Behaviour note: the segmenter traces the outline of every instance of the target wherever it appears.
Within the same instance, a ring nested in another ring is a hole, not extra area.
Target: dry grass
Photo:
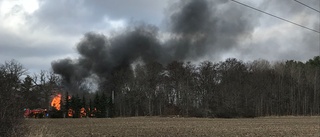
[[[127,136],[185,136],[223,136],[227,137],[232,136],[284,136],[292,137],[297,136],[305,137],[309,136],[320,137],[320,117],[272,117],[248,119],[220,119],[198,118],[173,118],[151,117],[134,117],[132,118],[97,119],[95,118],[71,119],[27,119],[25,125],[31,129],[31,132],[26,135],[34,137],[32,136],[40,137],[44,136],[73,137],[71,136],[87,137],[94,136],[92,137]]]

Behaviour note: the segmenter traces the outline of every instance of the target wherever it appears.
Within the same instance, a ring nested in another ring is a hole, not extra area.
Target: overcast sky
[[[50,70],[52,61],[65,58],[77,58],[76,44],[81,40],[86,32],[94,32],[101,33],[107,36],[120,29],[122,29],[134,22],[141,22],[154,25],[158,27],[160,33],[166,34],[166,30],[167,12],[175,2],[171,0],[0,0],[0,63],[13,59],[20,62],[31,72],[37,72],[40,70]],[[234,57],[246,61],[251,61],[257,59],[266,59],[271,61],[294,60],[305,61],[320,54],[319,44],[320,38],[319,34],[314,32],[291,24],[248,8],[233,2],[226,0],[227,2],[221,5],[221,11],[217,10],[222,15],[224,20],[232,22],[234,18],[229,10],[223,10],[223,7],[229,7],[244,10],[247,18],[251,19],[254,26],[253,30],[247,35],[242,36],[240,42],[215,56],[204,56],[201,60],[219,61],[227,58]],[[302,25],[313,29],[319,31],[319,27],[320,13],[312,10],[292,0],[239,0],[239,1],[273,14]],[[316,9],[320,10],[320,4],[319,0],[299,0],[302,2]]]

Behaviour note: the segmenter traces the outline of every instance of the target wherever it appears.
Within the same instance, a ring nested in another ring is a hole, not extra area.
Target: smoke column
[[[128,27],[125,31],[118,34],[112,37],[107,37],[102,34],[92,33],[94,32],[86,33],[77,46],[77,50],[81,57],[75,60],[67,59],[58,60],[52,62],[52,68],[55,73],[61,75],[66,83],[70,83],[74,80],[81,80],[93,74],[101,78],[105,78],[117,69],[128,68],[135,61],[139,59],[145,62],[152,61],[156,61],[165,64],[171,61],[176,60],[180,61],[187,60],[196,60],[208,56],[218,56],[220,52],[233,48],[238,42],[241,37],[251,34],[255,25],[256,21],[248,17],[245,11],[236,7],[231,7],[227,0],[181,0],[170,7],[170,11],[167,16],[170,38],[165,42],[160,42],[159,35],[160,32],[156,26],[143,24]]]

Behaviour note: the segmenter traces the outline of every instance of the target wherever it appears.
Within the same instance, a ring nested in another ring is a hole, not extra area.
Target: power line
[[[297,0],[293,0],[296,2],[309,8],[315,11],[320,13],[320,11],[310,6],[308,6],[308,5]]]
[[[310,6],[308,6],[308,5],[297,0],[293,0],[296,2],[302,5],[304,5],[304,6],[313,10],[320,13],[320,11]],[[320,56],[320,34],[319,37],[319,55],[317,56]],[[320,23],[320,14],[319,16],[319,21]],[[319,28],[320,28],[320,24],[319,23]],[[319,5],[320,7],[320,2]],[[320,124],[320,123],[319,122],[319,124]]]
[[[308,29],[309,30],[317,33],[320,34],[320,32],[311,28],[309,28],[305,26],[299,24],[283,18],[269,13],[253,7],[237,1],[235,0],[230,0],[232,1],[239,4],[244,6],[255,10],[268,15],[279,19],[295,25],[305,29]]]

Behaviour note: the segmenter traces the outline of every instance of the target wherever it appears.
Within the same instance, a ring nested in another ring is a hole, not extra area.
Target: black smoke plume
[[[220,52],[230,49],[235,46],[242,36],[250,34],[253,30],[255,21],[250,18],[246,17],[246,12],[234,6],[226,0],[181,0],[171,6],[167,17],[170,38],[164,42],[160,42],[159,35],[160,32],[156,26],[143,24],[128,27],[127,30],[111,37],[107,37],[102,34],[92,32],[85,34],[83,39],[77,45],[77,50],[80,56],[77,60],[64,59],[52,62],[52,68],[54,72],[61,75],[67,83],[77,79],[83,79],[93,74],[102,79],[106,78],[116,70],[130,67],[133,62],[140,60],[145,62],[152,61],[156,61],[165,64],[171,61],[176,60],[180,61],[187,60],[196,60],[208,56],[218,56]]]

